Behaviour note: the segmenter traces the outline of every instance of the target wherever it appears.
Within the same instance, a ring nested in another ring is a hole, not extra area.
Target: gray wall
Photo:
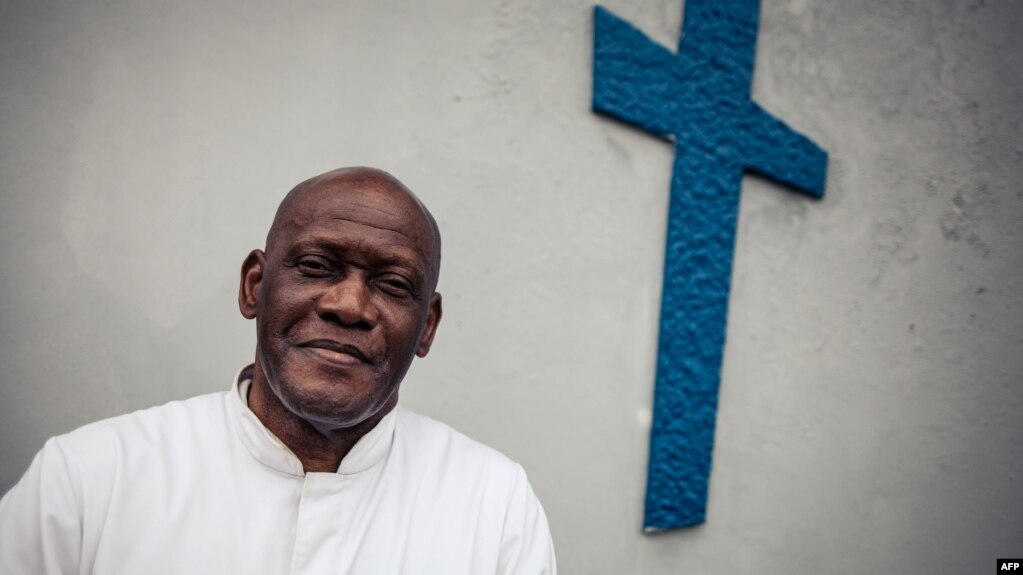
[[[0,490],[14,483],[47,437],[99,418],[229,386],[234,371],[252,358],[254,326],[237,315],[235,297],[239,264],[249,249],[260,245],[279,197],[298,180],[339,165],[370,164],[394,171],[429,203],[443,228],[445,316],[431,357],[417,363],[403,386],[403,403],[449,423],[522,461],[546,507],[564,573],[975,573],[989,571],[996,557],[1023,554],[1023,228],[1022,2],[764,0],[754,92],[759,103],[831,151],[828,197],[817,203],[758,179],[746,178],[737,247],[708,521],[700,528],[651,537],[640,533],[671,146],[589,112],[592,30],[591,3],[582,1],[140,2],[109,2],[3,2],[0,21]],[[675,46],[682,12],[679,1],[633,3],[620,0],[606,5],[664,44]]]

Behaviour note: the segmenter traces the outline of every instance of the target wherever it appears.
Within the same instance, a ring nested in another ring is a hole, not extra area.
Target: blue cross
[[[599,5],[595,9],[595,41],[593,109],[674,141],[676,152],[671,187],[644,525],[647,532],[702,524],[705,516],[741,182],[744,171],[752,171],[818,198],[824,193],[828,154],[761,108],[750,99],[760,0],[686,0],[683,27],[677,55],[669,51]]]

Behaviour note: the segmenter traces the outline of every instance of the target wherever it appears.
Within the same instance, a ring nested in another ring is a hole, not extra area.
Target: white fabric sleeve
[[[56,439],[50,439],[36,456],[29,468],[20,480],[0,501],[0,564],[4,573],[17,573],[74,575],[78,573],[81,553],[82,527],[80,499],[71,481],[65,456]]]
[[[552,538],[543,508],[528,482],[525,471],[517,464],[517,474],[510,496],[509,504],[504,523],[498,568],[498,575],[556,575],[556,562]]]

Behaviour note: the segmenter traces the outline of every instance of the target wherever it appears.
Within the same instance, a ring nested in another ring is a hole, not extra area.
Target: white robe
[[[266,429],[245,403],[249,382],[237,380],[231,391],[201,396],[91,424],[47,442],[19,483],[0,502],[0,572],[16,574],[328,574],[555,574],[554,550],[545,515],[520,466],[497,452],[429,418],[396,408],[354,446],[335,473],[305,472],[296,456]]]

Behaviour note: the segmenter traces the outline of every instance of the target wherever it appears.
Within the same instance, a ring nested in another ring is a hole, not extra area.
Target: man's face
[[[314,426],[337,429],[356,425],[395,405],[399,385],[415,355],[427,355],[440,314],[440,296],[434,292],[439,263],[439,245],[420,205],[388,182],[347,181],[343,179],[312,186],[283,208],[268,242],[266,255],[254,251],[243,268],[243,292],[250,276],[257,329],[257,362],[271,390],[288,410]]]

